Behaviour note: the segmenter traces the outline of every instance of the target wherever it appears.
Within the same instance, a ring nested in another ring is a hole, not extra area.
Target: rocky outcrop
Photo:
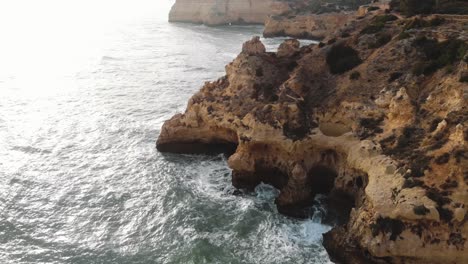
[[[274,15],[269,17],[265,23],[265,28],[263,33],[264,37],[289,37],[305,39],[321,40],[330,35],[334,35],[337,30],[343,27],[352,21],[369,13],[385,10],[389,8],[388,2],[383,0],[367,5],[362,6],[356,11],[348,11],[340,10],[334,11],[334,8],[323,13],[314,13],[314,9],[309,12],[304,12],[303,9],[296,9],[292,6],[293,10],[292,11],[282,15]]]
[[[354,12],[343,12],[339,13],[314,14],[291,16],[272,16],[267,19],[265,23],[265,28],[263,33],[264,37],[279,37],[286,36],[304,39],[317,39],[319,40],[331,35],[338,29],[345,25],[355,18]]]
[[[278,15],[283,13],[289,11],[289,6],[287,2],[274,0],[177,0],[171,10],[169,16],[169,22],[184,22],[199,23],[209,25],[222,25],[231,23],[234,24],[263,24],[269,15]]]
[[[226,76],[207,84],[190,99],[186,111],[165,122],[157,142],[160,151],[197,153],[213,151],[213,147],[234,150],[227,161],[232,170],[232,182],[235,187],[251,189],[261,182],[269,183],[281,191],[276,201],[279,212],[298,217],[307,217],[308,207],[318,192],[350,202],[350,207],[342,209],[348,217],[324,237],[324,244],[332,258],[343,263],[468,263],[468,154],[466,145],[468,138],[468,89],[466,77],[468,70],[468,39],[460,21],[431,18],[404,19],[378,11],[350,23],[328,38],[327,44],[300,47],[296,41],[290,40],[281,45],[277,54],[266,51],[257,37],[244,44],[241,54],[226,67]]]
[[[366,5],[362,5],[358,8],[357,12],[357,16],[360,17],[364,16],[367,14],[376,10],[389,10],[391,9],[390,4],[390,0],[382,0],[378,1],[373,1],[373,3]]]

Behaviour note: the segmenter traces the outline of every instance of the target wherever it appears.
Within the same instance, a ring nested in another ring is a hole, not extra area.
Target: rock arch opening
[[[316,165],[309,172],[309,183],[313,196],[319,195],[323,195],[323,204],[326,213],[322,217],[322,223],[334,226],[337,225],[342,225],[348,222],[351,210],[356,205],[354,191],[342,189],[339,183],[340,181],[339,177],[344,175],[339,175],[336,168],[332,168],[331,166],[321,165]],[[361,180],[359,185],[362,185]]]
[[[314,195],[319,194],[329,194],[333,189],[335,185],[335,180],[337,176],[337,172],[333,169],[327,166],[322,165],[318,165],[311,168],[308,174],[308,183],[310,186],[311,190]]]

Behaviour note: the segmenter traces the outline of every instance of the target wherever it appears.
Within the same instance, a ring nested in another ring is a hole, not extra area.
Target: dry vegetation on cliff
[[[227,162],[233,170],[233,184],[239,188],[253,188],[262,181],[273,185],[282,191],[276,201],[280,212],[299,217],[307,215],[306,207],[312,202],[315,193],[327,193],[332,197],[351,197],[345,224],[335,228],[325,236],[325,245],[333,257],[345,263],[468,263],[468,257],[468,154],[466,144],[468,137],[468,90],[467,19],[435,16],[405,18],[377,11],[349,23],[319,45],[300,47],[298,41],[290,40],[282,44],[277,53],[267,53],[258,38],[246,43],[241,54],[225,68],[227,75],[214,82],[209,82],[191,99],[185,113],[174,117],[164,124],[157,146],[160,151],[187,152],[204,152],[210,146],[232,146],[234,151]]]

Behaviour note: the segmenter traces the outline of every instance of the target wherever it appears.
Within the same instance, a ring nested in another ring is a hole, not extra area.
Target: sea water
[[[167,23],[167,15],[172,1],[152,0],[60,1],[56,0],[30,1],[19,0],[0,2],[0,263],[308,263],[329,263],[328,257],[321,244],[322,234],[331,228],[320,223],[320,217],[303,220],[292,219],[278,213],[273,201],[279,192],[271,186],[261,184],[255,191],[235,195],[225,157],[161,154],[156,151],[155,143],[164,120],[185,109],[188,99],[207,81],[215,80],[224,74],[224,68],[240,51],[243,42],[262,32],[262,26],[233,26],[214,28],[199,25]],[[281,39],[263,39],[269,50],[273,50],[281,43]]]

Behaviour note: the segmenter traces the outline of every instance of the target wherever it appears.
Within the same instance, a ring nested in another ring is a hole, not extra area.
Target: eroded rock
[[[270,183],[281,191],[276,203],[280,212],[303,218],[316,193],[326,193],[331,197],[340,193],[351,198],[353,209],[343,209],[348,216],[344,223],[325,235],[324,244],[332,257],[347,263],[468,263],[466,207],[468,200],[467,104],[465,95],[466,83],[460,82],[457,73],[467,65],[456,59],[451,65],[452,71],[441,68],[425,75],[414,73],[413,68],[427,59],[414,44],[420,37],[398,38],[405,23],[401,18],[386,20],[384,12],[375,11],[343,28],[350,36],[331,35],[335,42],[325,45],[298,48],[295,40],[284,43],[277,54],[266,52],[258,37],[244,44],[243,52],[226,67],[226,76],[215,82],[207,83],[190,101],[185,113],[177,115],[165,123],[157,143],[158,150],[180,152],[180,144],[191,147],[184,150],[202,150],[213,144],[230,144],[236,148],[228,163],[233,170],[233,185],[239,188],[253,188],[261,182]],[[411,34],[433,38],[462,38],[462,22],[448,21],[430,30],[414,29]],[[365,28],[379,20],[387,21],[378,30],[393,37],[381,47],[370,47],[360,42]],[[331,53],[339,55],[343,47],[358,60],[327,60]],[[353,70],[360,73],[360,81],[353,81],[348,77]],[[334,71],[329,63],[335,63],[345,71]]]
[[[266,52],[266,49],[263,43],[261,42],[259,37],[257,35],[255,38],[254,36],[251,40],[244,43],[242,49],[242,53],[244,53],[250,55],[258,55],[262,54]]]

